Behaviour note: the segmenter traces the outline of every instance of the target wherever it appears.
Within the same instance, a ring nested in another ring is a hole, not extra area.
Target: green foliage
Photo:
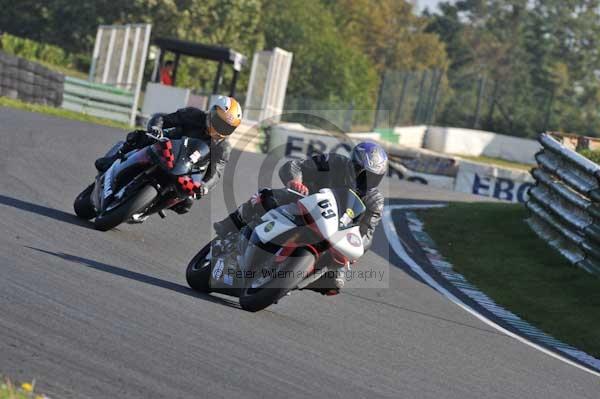
[[[544,130],[571,131],[591,135],[600,134],[600,82],[597,76],[600,53],[600,42],[596,39],[600,33],[600,23],[597,17],[600,12],[600,1],[575,0],[568,2],[553,0],[464,0],[442,4],[441,13],[431,16],[428,32],[437,34],[444,40],[451,62],[449,72],[451,92],[447,93],[445,103],[437,124],[479,128],[520,136],[533,137]],[[479,92],[481,93],[479,118],[475,118]],[[479,90],[481,80],[486,82],[483,92]]]
[[[274,0],[264,4],[264,31],[266,48],[279,47],[295,53],[288,88],[289,96],[302,97],[328,101],[334,108],[341,104],[353,103],[356,108],[372,107],[376,94],[377,78],[373,63],[358,49],[345,42],[336,28],[334,16],[320,0]]]
[[[544,241],[538,238],[524,221],[527,217],[527,209],[522,205],[488,203],[472,204],[451,204],[446,208],[423,212],[421,216],[426,231],[433,239],[441,252],[468,281],[476,286],[501,305],[545,332],[596,357],[600,355],[600,342],[597,338],[597,332],[600,327],[600,319],[598,315],[600,279],[572,265]]]
[[[436,124],[483,129],[530,138],[545,130],[572,131],[588,135],[600,135],[600,81],[597,67],[600,63],[600,0],[460,0],[441,4],[441,13],[417,16],[409,2],[402,0],[379,0],[375,6],[370,0],[131,0],[116,5],[112,0],[20,0],[0,0],[0,26],[4,32],[36,42],[3,36],[2,46],[6,51],[50,64],[87,71],[98,24],[152,23],[154,36],[172,37],[209,44],[228,46],[246,55],[250,64],[255,51],[279,47],[294,53],[288,96],[301,102],[333,108],[375,109],[380,79],[389,72],[420,76],[426,71],[436,71],[435,90],[426,89],[426,118],[410,108],[421,98],[419,86],[406,96],[406,106],[398,107],[402,80],[387,88],[385,103],[397,123],[409,123],[411,118],[429,121],[435,109]],[[217,63],[183,56],[178,72],[177,85],[211,92]],[[238,93],[245,92],[250,70],[248,65],[239,78]],[[222,91],[230,84],[233,73],[226,67]]]
[[[13,55],[33,61],[38,61],[45,65],[51,65],[69,73],[69,68],[78,71],[86,71],[89,66],[89,58],[78,54],[68,54],[60,47],[27,39],[14,36],[4,32],[0,37],[0,50]]]
[[[579,151],[580,154],[589,159],[595,163],[600,165],[600,151],[596,151],[588,149],[583,149]]]
[[[20,100],[13,99],[6,97],[0,96],[0,107],[5,107],[17,109],[25,111],[34,112],[54,116],[60,118],[75,120],[94,124],[101,125],[123,130],[131,130],[131,126],[127,124],[82,113],[68,110],[61,108],[54,107],[24,102]]]

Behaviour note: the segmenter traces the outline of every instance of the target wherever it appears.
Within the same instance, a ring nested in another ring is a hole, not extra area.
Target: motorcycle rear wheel
[[[152,202],[158,194],[157,190],[152,185],[147,185],[142,188],[135,194],[126,200],[115,208],[101,214],[97,216],[94,222],[94,226],[97,230],[104,231],[109,230],[126,221],[135,214],[146,209]]]
[[[313,253],[306,249],[302,248],[298,248],[291,256],[284,260],[282,265],[277,269],[278,275],[286,276],[283,278],[274,278],[258,288],[254,288],[247,286],[242,289],[239,300],[240,305],[245,311],[256,312],[264,309],[276,302],[290,291],[297,287],[300,282],[306,277],[306,273],[315,261],[315,257]]]

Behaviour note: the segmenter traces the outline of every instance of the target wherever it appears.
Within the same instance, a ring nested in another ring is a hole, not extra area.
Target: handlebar
[[[288,192],[296,195],[303,198],[307,197],[309,195],[305,195],[297,191],[293,190],[289,188],[286,188],[286,189]]]
[[[146,132],[146,136],[147,136],[157,141],[166,141],[170,139],[166,137],[165,138],[165,134],[168,134],[176,130],[176,128],[171,128],[163,129],[159,127],[154,126],[151,131],[156,133],[157,134],[153,134],[149,132]]]

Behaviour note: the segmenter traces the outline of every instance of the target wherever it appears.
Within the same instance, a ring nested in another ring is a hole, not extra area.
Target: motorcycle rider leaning
[[[211,147],[211,160],[209,168],[194,196],[197,199],[207,194],[218,182],[222,176],[226,165],[229,160],[232,145],[225,139],[232,134],[242,121],[242,110],[240,105],[233,97],[219,96],[208,112],[192,107],[183,108],[171,114],[154,114],[148,123],[148,131],[163,129],[176,128],[165,136],[171,139],[178,139],[184,136],[204,140]],[[127,134],[126,141],[114,156],[107,156],[96,160],[95,165],[99,172],[105,172],[116,159],[135,149],[140,149],[152,144],[152,140],[146,135],[146,131],[139,130]],[[187,213],[193,204],[192,197],[188,197],[170,209],[180,214]]]
[[[350,158],[334,153],[316,155],[306,159],[289,161],[280,168],[279,176],[286,187],[305,195],[316,192],[323,188],[350,188],[356,191],[365,205],[366,211],[361,220],[360,227],[365,253],[370,247],[375,229],[381,219],[384,205],[384,198],[377,188],[387,171],[388,159],[386,152],[380,145],[370,142],[361,142],[351,150]],[[285,189],[262,189],[249,200],[223,220],[213,225],[218,237],[223,238],[232,232],[237,231],[249,223],[258,221],[265,213],[289,199],[289,192]],[[344,267],[335,266],[336,270],[335,274],[328,273],[306,288],[328,295],[336,295],[344,285]]]

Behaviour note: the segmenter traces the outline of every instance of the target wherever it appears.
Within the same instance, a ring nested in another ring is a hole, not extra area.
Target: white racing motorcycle
[[[233,233],[223,239],[216,238],[205,246],[189,263],[186,273],[187,281],[191,288],[200,292],[216,292],[238,297],[242,308],[251,312],[259,311],[275,303],[292,290],[305,288],[328,272],[327,264],[334,262],[346,266],[360,258],[365,253],[358,224],[365,211],[365,205],[354,191],[347,189],[322,189],[317,193],[305,197],[296,192],[288,190],[293,201],[270,210],[257,223],[245,227],[239,232]]]

